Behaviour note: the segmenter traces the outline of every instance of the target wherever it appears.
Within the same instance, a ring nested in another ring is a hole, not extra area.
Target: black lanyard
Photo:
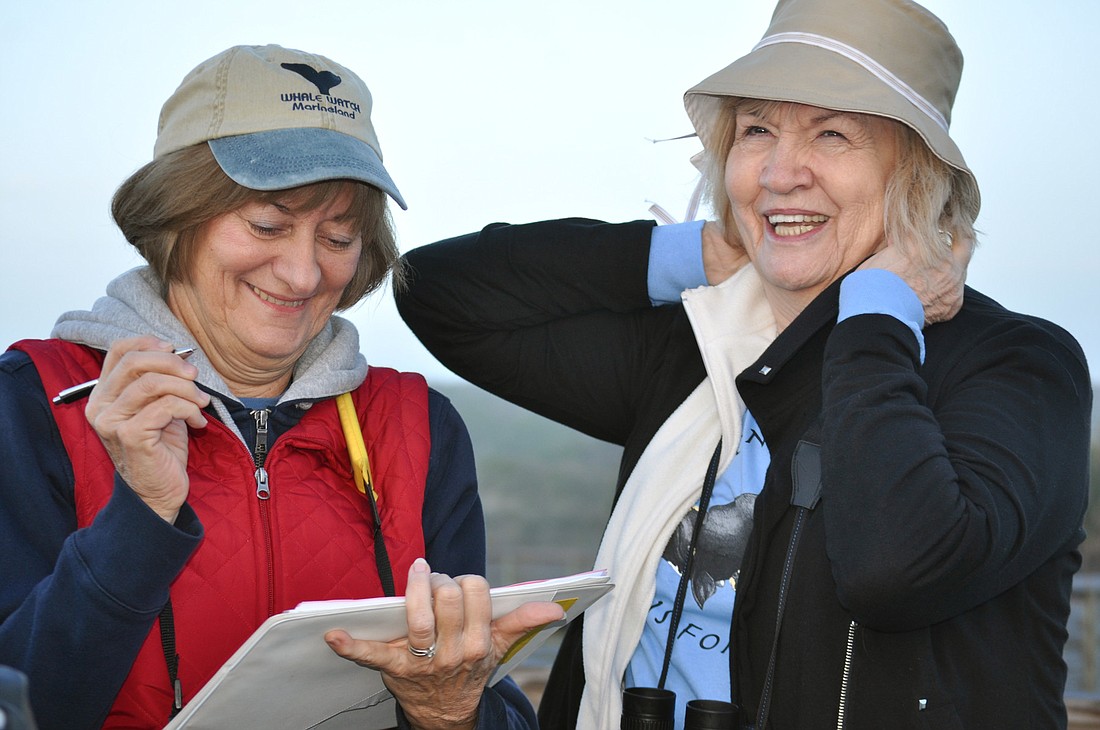
[[[686,563],[681,573],[669,626],[669,630],[661,674],[657,687],[663,690],[667,677],[676,633],[686,599],[687,587],[694,565],[699,537],[701,533],[716,479],[722,443],[720,439],[710,461],[704,481],[689,547]]]

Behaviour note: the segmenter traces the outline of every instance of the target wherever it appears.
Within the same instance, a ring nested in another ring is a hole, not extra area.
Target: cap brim
[[[408,208],[374,148],[362,141],[337,131],[319,128],[286,128],[212,139],[208,143],[216,160],[226,175],[242,186],[257,190],[281,190],[333,179],[352,179],[372,185],[384,191],[403,209]]]

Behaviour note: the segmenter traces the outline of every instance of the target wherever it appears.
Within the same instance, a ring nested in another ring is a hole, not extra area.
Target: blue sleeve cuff
[[[682,291],[707,284],[702,258],[702,229],[705,221],[693,221],[685,223],[655,226],[651,235],[651,242],[648,275],[648,293],[653,306],[679,302]]]
[[[900,276],[884,269],[865,269],[856,271],[847,276],[841,284],[838,322],[862,314],[883,314],[891,316],[907,325],[917,339],[920,353],[920,362],[924,363],[925,347],[922,331],[924,320],[923,306],[916,294]]]

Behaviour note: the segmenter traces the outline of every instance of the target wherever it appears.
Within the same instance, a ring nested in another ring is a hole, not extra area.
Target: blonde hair
[[[222,170],[205,142],[167,154],[142,167],[118,188],[112,202],[112,215],[128,242],[134,246],[158,276],[166,293],[168,283],[186,280],[190,274],[195,241],[202,226],[212,219],[251,203],[290,202],[295,210],[308,212],[345,193],[352,194],[347,215],[360,230],[363,243],[356,271],[337,305],[338,310],[347,309],[381,286],[391,273],[395,289],[404,285],[403,270],[398,264],[400,256],[384,192],[364,183],[340,179],[324,181],[285,191],[261,191],[243,187],[229,178]]]
[[[980,200],[977,186],[971,177],[937,157],[916,131],[903,123],[891,120],[896,131],[898,146],[897,164],[887,185],[884,204],[884,227],[887,239],[903,248],[909,255],[931,264],[949,255],[943,241],[946,233],[959,242],[977,243],[974,225],[978,212]],[[722,224],[728,238],[737,236],[733,220],[732,207],[725,189],[726,163],[737,133],[736,116],[738,112],[765,113],[783,102],[746,98],[730,97],[722,100],[710,139],[714,142],[711,148],[706,149],[703,172],[708,198],[715,216]]]

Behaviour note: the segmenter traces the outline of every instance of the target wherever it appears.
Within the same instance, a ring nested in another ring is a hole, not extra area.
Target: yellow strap
[[[376,503],[379,498],[374,488],[368,456],[358,417],[350,393],[345,393],[337,396],[336,401],[342,428],[344,433],[356,485],[359,491],[365,495],[368,485]]]

